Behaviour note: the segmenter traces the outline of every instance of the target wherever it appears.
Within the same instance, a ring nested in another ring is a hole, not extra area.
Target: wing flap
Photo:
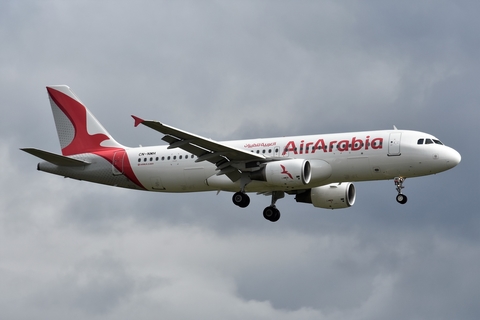
[[[63,166],[76,167],[88,165],[91,163],[84,161],[52,153],[38,149],[32,148],[23,148],[19,150],[21,150],[37,157],[43,160],[59,166]]]

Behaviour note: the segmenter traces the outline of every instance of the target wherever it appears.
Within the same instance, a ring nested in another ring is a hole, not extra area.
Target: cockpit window
[[[440,140],[436,139],[432,139],[426,138],[427,139],[422,138],[420,139],[418,139],[417,143],[418,145],[427,144],[433,144],[444,145]]]

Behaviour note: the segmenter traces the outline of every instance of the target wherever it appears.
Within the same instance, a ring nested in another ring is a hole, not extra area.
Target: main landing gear
[[[277,200],[284,197],[285,195],[283,191],[274,191],[273,190],[272,195],[271,205],[265,208],[263,212],[263,214],[264,218],[272,222],[275,222],[279,220],[281,215],[279,210],[276,208],[275,204]]]
[[[246,193],[242,192],[237,192],[233,195],[232,199],[233,203],[238,206],[242,208],[243,208],[247,207],[250,203],[250,199],[248,195]]]
[[[279,210],[273,205],[266,207],[263,212],[263,214],[264,218],[272,222],[275,222],[279,220],[281,215]]]
[[[271,205],[265,208],[263,212],[264,218],[272,222],[277,222],[280,218],[280,211],[276,208],[275,204],[277,200],[284,197],[284,191],[273,191],[272,196]],[[250,202],[250,197],[244,192],[239,191],[235,193],[232,198],[233,203],[239,207],[244,208],[248,206]]]
[[[407,201],[407,196],[402,193],[402,189],[404,188],[403,183],[405,180],[405,178],[401,177],[395,177],[394,180],[395,185],[398,193],[396,197],[396,201],[401,204],[405,204]]]

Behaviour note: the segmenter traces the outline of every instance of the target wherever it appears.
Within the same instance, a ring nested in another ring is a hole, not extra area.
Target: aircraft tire
[[[403,194],[398,194],[396,197],[396,201],[401,204],[405,204],[407,201],[407,196]]]
[[[237,192],[233,195],[232,199],[233,203],[238,206],[242,208],[244,208],[248,206],[250,202],[250,197],[246,194],[241,192]]]
[[[275,222],[279,220],[281,215],[279,210],[275,207],[273,206],[269,206],[264,209],[263,214],[264,218],[272,222]]]

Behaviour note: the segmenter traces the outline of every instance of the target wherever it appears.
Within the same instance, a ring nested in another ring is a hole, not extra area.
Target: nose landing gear
[[[405,180],[405,178],[401,177],[395,177],[394,180],[395,185],[398,193],[396,197],[396,201],[401,204],[405,204],[407,201],[407,196],[402,193],[402,189],[404,188],[403,183]]]

